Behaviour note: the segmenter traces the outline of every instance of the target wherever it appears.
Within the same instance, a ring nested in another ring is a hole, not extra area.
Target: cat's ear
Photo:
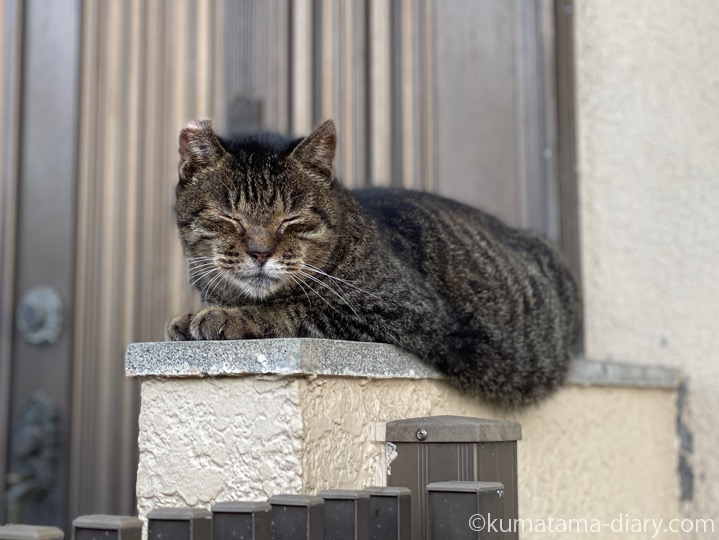
[[[332,167],[336,146],[336,131],[335,126],[332,120],[327,120],[311,134],[301,141],[289,156],[294,159],[306,170],[327,179],[332,180]]]
[[[213,132],[210,120],[197,120],[191,122],[181,130],[179,138],[179,146],[180,160],[179,173],[181,182],[189,180],[197,170],[211,165],[221,158],[226,152]]]

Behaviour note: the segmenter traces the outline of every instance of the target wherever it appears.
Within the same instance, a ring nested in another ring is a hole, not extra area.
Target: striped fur
[[[214,135],[208,120],[188,124],[179,137],[181,159],[176,208],[179,231],[190,266],[190,280],[210,306],[198,313],[179,316],[169,324],[168,337],[173,340],[308,337],[387,342],[403,347],[449,375],[457,387],[503,405],[518,406],[534,403],[555,390],[564,381],[579,323],[579,291],[556,249],[538,235],[509,228],[493,217],[465,205],[427,193],[400,190],[370,189],[350,192],[330,176],[337,136],[330,120],[305,139],[293,141],[274,135],[257,135],[223,140]]]

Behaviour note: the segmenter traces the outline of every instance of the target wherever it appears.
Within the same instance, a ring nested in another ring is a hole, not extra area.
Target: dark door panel
[[[23,82],[17,212],[17,245],[15,265],[15,289],[18,302],[35,287],[44,286],[56,291],[63,305],[63,328],[54,342],[33,344],[16,329],[13,337],[8,471],[10,482],[5,508],[13,507],[14,518],[26,523],[65,526],[68,484],[68,456],[72,360],[71,300],[74,293],[74,267],[75,205],[80,8],[80,0],[61,0],[50,2],[31,0],[24,5]],[[56,454],[50,461],[55,471],[42,470],[43,479],[31,478],[37,471],[25,464],[28,453],[39,452],[52,436],[27,420],[29,401],[34,396],[55,413],[35,411],[34,416],[46,414],[49,423],[56,417]],[[26,307],[19,315],[38,325],[45,314],[31,311],[43,308]],[[25,425],[18,425],[24,416]]]

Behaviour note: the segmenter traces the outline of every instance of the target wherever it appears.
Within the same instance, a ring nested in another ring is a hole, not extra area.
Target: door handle
[[[62,299],[54,288],[47,286],[38,286],[30,289],[25,292],[17,308],[16,317],[16,325],[23,338],[32,345],[52,344],[56,343],[62,333],[63,323]]]
[[[7,475],[6,507],[6,519],[12,524],[22,521],[22,509],[25,502],[30,499],[40,499],[50,492],[56,481],[58,470],[58,442],[59,412],[55,403],[44,392],[34,392],[23,404],[18,412],[13,430],[13,440],[11,448],[11,463],[14,470]]]

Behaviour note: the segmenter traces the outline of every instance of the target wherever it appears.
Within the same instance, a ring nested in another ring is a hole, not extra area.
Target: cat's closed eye
[[[295,226],[304,223],[304,218],[301,216],[291,216],[283,219],[277,229],[278,236],[283,236],[290,229],[295,228]]]
[[[234,216],[220,215],[219,218],[223,221],[232,225],[239,234],[244,234],[246,229],[242,221],[238,218]]]

